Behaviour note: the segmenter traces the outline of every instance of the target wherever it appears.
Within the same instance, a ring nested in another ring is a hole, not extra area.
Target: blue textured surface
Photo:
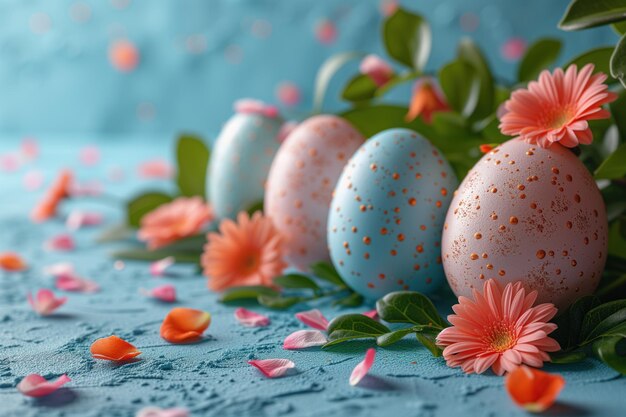
[[[242,97],[254,97],[275,103],[277,87],[288,81],[301,90],[300,105],[286,109],[289,117],[303,117],[311,108],[314,75],[324,59],[339,51],[352,50],[383,53],[379,33],[382,0],[85,0],[1,0],[0,8],[0,132],[16,134],[77,133],[155,133],[166,136],[176,134],[182,129],[205,134],[216,132],[231,113],[231,102]],[[607,28],[571,33],[561,32],[555,27],[569,0],[443,0],[431,1],[401,0],[406,7],[425,15],[432,24],[434,45],[428,68],[433,69],[453,58],[458,40],[464,35],[475,39],[485,50],[498,78],[512,80],[517,63],[503,57],[502,48],[510,38],[520,38],[528,43],[542,36],[554,36],[564,40],[565,46],[560,63],[566,62],[578,52],[596,45],[614,45],[618,37]],[[135,44],[140,53],[140,64],[133,73],[120,73],[109,64],[107,56],[109,46],[118,39],[127,39]],[[329,110],[347,106],[338,102],[338,87],[357,70],[355,62],[338,76],[328,101]],[[322,22],[331,23],[337,30],[336,40],[329,44],[319,42],[314,33]],[[405,83],[394,99],[406,103],[411,87]]]
[[[408,339],[388,349],[379,349],[375,364],[369,376],[357,387],[350,387],[347,381],[351,370],[362,358],[368,343],[354,343],[331,350],[282,351],[282,341],[286,335],[304,326],[294,319],[293,312],[268,312],[273,324],[266,328],[252,329],[240,327],[235,321],[232,307],[221,305],[207,289],[205,279],[186,265],[176,266],[173,275],[158,280],[149,276],[146,263],[127,263],[123,271],[115,270],[107,253],[113,248],[94,244],[93,239],[98,230],[87,229],[76,232],[78,250],[64,254],[44,252],[41,242],[65,228],[59,220],[33,227],[26,215],[39,194],[24,192],[21,183],[25,168],[15,173],[0,173],[2,204],[0,208],[0,251],[13,250],[22,253],[32,265],[25,273],[0,273],[0,412],[3,417],[63,416],[132,417],[137,410],[147,405],[188,407],[195,416],[246,417],[269,416],[381,416],[385,415],[447,417],[468,416],[526,416],[525,412],[512,405],[502,386],[503,379],[492,375],[467,376],[434,358],[414,340]],[[626,380],[593,359],[580,364],[567,366],[547,366],[548,370],[563,374],[568,382],[558,402],[547,414],[562,416],[623,416]],[[105,183],[107,193],[122,196],[147,185],[138,181],[134,172],[137,163],[148,158],[167,155],[167,140],[157,146],[144,140],[122,145],[114,141],[102,145],[103,162],[92,168],[79,167],[78,153],[84,142],[70,141],[71,146],[60,148],[50,142],[36,166],[50,180],[57,169],[64,166],[76,168],[79,181],[103,177],[112,165],[126,168],[127,180],[119,184]],[[213,321],[202,343],[184,346],[166,344],[159,336],[159,325],[170,307],[147,300],[138,294],[138,287],[149,288],[164,282],[173,283],[179,291],[180,305],[204,309],[212,313]],[[103,291],[90,295],[70,294],[70,301],[53,317],[39,318],[31,311],[25,300],[25,292],[41,287],[50,287],[52,282],[41,273],[43,266],[64,260],[74,262],[79,273],[98,282]],[[93,360],[88,351],[91,341],[113,333],[127,339],[144,352],[138,361],[122,365]],[[73,380],[65,388],[46,398],[37,400],[25,398],[14,387],[23,376],[34,372],[50,378],[66,372]],[[246,362],[249,358],[276,358],[291,358],[298,367],[295,375],[273,380],[266,379]],[[107,223],[112,224],[120,214],[114,207],[79,201],[64,205],[62,212],[66,213],[71,207],[98,208],[106,213]],[[322,303],[320,307],[330,319],[341,312]],[[442,312],[449,311],[450,299],[439,299]],[[3,139],[0,152],[5,152],[14,142]]]

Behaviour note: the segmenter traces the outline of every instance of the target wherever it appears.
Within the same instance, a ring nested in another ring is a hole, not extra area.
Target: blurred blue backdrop
[[[0,0],[0,134],[5,136],[36,135],[113,135],[170,136],[182,130],[213,136],[230,114],[233,100],[243,97],[253,97],[276,103],[291,117],[304,117],[311,108],[314,75],[325,58],[339,51],[354,50],[383,53],[379,33],[381,20],[399,1],[391,0]],[[571,33],[561,32],[555,27],[569,0],[408,0],[399,2],[407,8],[425,15],[432,25],[434,46],[428,67],[435,68],[453,57],[458,39],[465,36],[475,39],[485,50],[497,75],[504,79],[513,79],[517,58],[526,45],[541,36],[553,36],[563,39],[565,47],[561,62],[594,45],[615,44],[616,36],[608,29]],[[339,75],[325,108],[335,110],[344,106],[337,98],[337,88],[356,67],[356,63]],[[124,64],[132,65],[135,51],[139,56],[135,67],[129,71],[117,70],[110,59],[112,52]]]

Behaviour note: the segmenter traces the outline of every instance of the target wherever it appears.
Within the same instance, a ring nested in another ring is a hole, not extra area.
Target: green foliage
[[[626,87],[626,34],[620,40],[617,45],[610,59],[610,75],[617,79]]]
[[[417,292],[403,291],[398,292],[393,292],[388,294],[377,302],[376,307],[378,313],[381,319],[391,323],[409,323],[440,328],[441,329],[448,325],[440,316],[437,310],[429,298]]]
[[[419,72],[421,72],[426,64],[430,53],[432,36],[429,24],[420,16],[409,12],[399,7],[383,24],[383,41],[388,54],[398,62]]]
[[[610,74],[610,59],[614,49],[613,47],[600,47],[584,52],[573,59],[563,67],[566,68],[573,64],[577,66],[580,70],[585,65],[590,63],[594,65],[594,72],[602,72],[608,75]],[[609,77],[607,79],[607,83],[613,83],[617,81],[613,78]]]
[[[524,56],[519,66],[518,73],[518,80],[521,82],[526,82],[537,79],[541,71],[548,68],[554,64],[560,53],[563,44],[558,39],[548,38],[542,38],[531,44]]]
[[[480,79],[475,69],[470,64],[463,60],[457,60],[449,63],[440,69],[438,75],[440,84],[450,106],[464,117],[468,117],[472,115],[477,106],[480,93]]]
[[[177,174],[176,181],[179,191],[182,196],[199,196],[206,199],[206,185],[207,169],[211,152],[201,138],[191,135],[183,135],[178,138],[176,150],[177,164]]]
[[[623,144],[605,160],[595,172],[595,179],[618,179],[624,177],[626,174],[626,144]]]
[[[392,332],[389,328],[373,319],[361,314],[348,314],[335,318],[330,322],[327,330],[329,342],[323,347],[327,347],[355,339],[371,338],[375,339],[383,335]]]
[[[345,100],[352,102],[362,102],[370,100],[374,98],[378,87],[374,81],[368,75],[358,74],[349,81],[342,92],[341,97]]]
[[[462,39],[459,45],[458,52],[458,59],[468,63],[473,69],[480,82],[479,93],[476,105],[471,118],[479,120],[489,116],[494,110],[495,89],[493,77],[487,61],[481,50],[469,39]]]
[[[332,284],[341,287],[346,287],[345,283],[338,272],[332,264],[327,262],[319,262],[311,265],[310,268],[312,273],[319,278]]]
[[[314,113],[320,113],[322,110],[324,100],[331,81],[335,74],[348,63],[356,59],[362,58],[365,54],[357,52],[344,52],[332,56],[325,61],[321,66],[316,75],[314,91],[313,108]]]
[[[225,303],[246,300],[257,300],[258,296],[276,297],[280,295],[278,291],[272,288],[265,286],[244,286],[240,287],[233,287],[226,290],[221,294],[220,301]]]
[[[289,274],[276,277],[273,279],[274,284],[280,287],[288,289],[310,289],[316,292],[321,290],[318,284],[312,279],[304,275],[292,273],[293,274]]]
[[[562,19],[559,24],[560,28],[566,30],[577,30],[626,20],[626,3],[622,0],[573,0],[568,7]]]
[[[431,128],[418,119],[410,122],[404,121],[409,108],[398,106],[381,104],[379,105],[373,105],[362,107],[356,107],[340,114],[344,118],[348,121],[368,139],[377,133],[392,128],[409,128],[424,134],[428,137],[427,132],[432,132]]]
[[[160,205],[168,203],[172,201],[172,197],[162,192],[155,191],[153,192],[147,192],[135,197],[128,202],[126,209],[128,226],[139,227],[142,218],[146,214],[160,206]]]

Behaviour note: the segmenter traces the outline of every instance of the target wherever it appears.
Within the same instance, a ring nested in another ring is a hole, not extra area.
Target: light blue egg
[[[407,129],[390,129],[377,134],[360,147],[347,164],[335,189],[329,215],[328,228],[328,243],[333,263],[348,285],[368,299],[377,299],[392,291],[409,290],[430,293],[442,284],[445,280],[441,259],[441,238],[444,219],[454,191],[459,184],[452,169],[439,150],[419,134]]]
[[[234,218],[239,211],[248,209],[253,205],[263,200],[265,183],[267,179],[271,163],[280,145],[278,135],[283,121],[280,117],[272,118],[257,114],[236,114],[226,123],[216,141],[213,148],[207,182],[209,198],[217,218]]]

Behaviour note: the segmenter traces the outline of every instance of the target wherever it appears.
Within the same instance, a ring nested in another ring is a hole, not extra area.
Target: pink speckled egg
[[[456,295],[470,296],[472,288],[481,289],[484,280],[493,278],[503,283],[522,281],[527,288],[538,291],[538,302],[552,302],[562,311],[579,297],[593,293],[597,286],[606,261],[608,241],[608,226],[604,202],[595,182],[587,169],[571,151],[556,143],[546,150],[514,138],[487,153],[468,174],[456,193],[447,214],[442,240],[443,265],[449,283]]]
[[[328,213],[334,187],[347,161],[364,141],[364,137],[346,121],[336,116],[320,115],[306,120],[293,130],[279,149],[272,164],[267,182],[264,211],[273,221],[286,240],[286,258],[294,266],[302,270],[307,270],[310,264],[319,261],[329,260],[329,255],[326,238],[326,228]]]

